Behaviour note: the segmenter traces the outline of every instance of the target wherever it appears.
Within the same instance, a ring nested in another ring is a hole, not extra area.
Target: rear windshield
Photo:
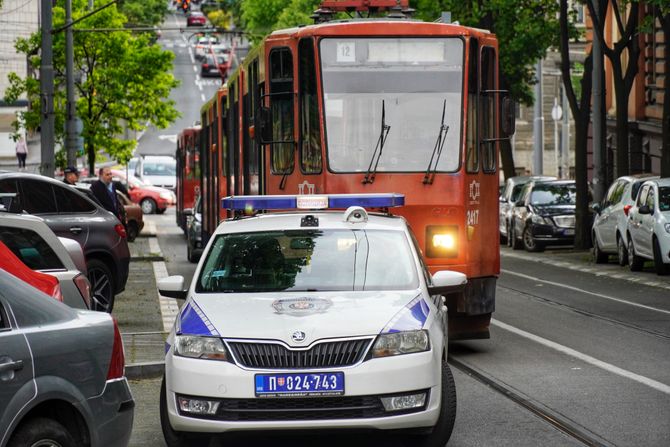
[[[216,293],[292,291],[404,290],[418,288],[417,270],[408,240],[403,232],[396,231],[344,230],[300,230],[287,231],[225,234],[217,236],[206,258],[196,285],[196,292]]]

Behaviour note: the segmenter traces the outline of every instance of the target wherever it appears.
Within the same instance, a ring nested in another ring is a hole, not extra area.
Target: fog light
[[[202,415],[215,415],[217,411],[219,405],[219,401],[213,401],[200,399],[196,399],[183,397],[178,397],[178,401],[179,407],[181,412],[186,413]]]
[[[396,411],[416,408],[424,406],[426,398],[426,392],[417,394],[387,397],[380,398],[386,411]]]

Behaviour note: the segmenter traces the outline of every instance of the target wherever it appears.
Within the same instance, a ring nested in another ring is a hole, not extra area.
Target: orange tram
[[[413,229],[429,270],[450,269],[465,273],[469,280],[464,292],[447,297],[451,339],[488,338],[491,314],[495,309],[495,288],[500,269],[498,229],[498,145],[514,126],[513,104],[499,87],[497,38],[487,31],[446,23],[428,23],[410,19],[407,0],[323,0],[313,25],[275,31],[252,50],[215,96],[202,107],[200,136],[201,190],[203,197],[203,244],[226,214],[220,207],[220,198],[229,195],[403,192],[406,205],[393,213],[405,216]],[[384,18],[362,18],[369,11],[390,13]],[[337,13],[348,12],[352,18],[331,20]]]

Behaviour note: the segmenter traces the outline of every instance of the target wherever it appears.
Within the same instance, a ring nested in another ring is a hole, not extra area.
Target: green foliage
[[[160,25],[168,11],[167,2],[163,0],[119,0],[116,7],[126,16],[128,25],[143,26],[147,26]]]
[[[313,19],[310,17],[320,4],[320,0],[292,0],[283,10],[279,16],[275,25],[276,29],[293,27],[299,25],[313,24]]]
[[[213,10],[207,14],[208,19],[214,27],[221,28],[226,30],[230,29],[230,26],[232,22],[232,13],[222,10]]]
[[[150,124],[164,129],[179,116],[174,103],[169,97],[170,91],[178,85],[172,74],[173,54],[152,43],[146,34],[136,35],[126,31],[108,32],[74,32],[74,56],[76,103],[77,116],[82,120],[84,138],[90,165],[95,161],[97,154],[103,151],[120,162],[125,162],[130,158],[137,142],[133,139],[124,139],[125,129],[140,131]],[[65,90],[65,33],[61,32],[54,35],[53,40],[55,91],[54,102],[56,141],[63,142],[66,97]],[[15,127],[22,125],[29,129],[35,129],[40,121],[39,83],[32,76],[22,80],[14,73],[9,75],[10,85],[5,99],[17,98],[22,94],[26,94],[31,105],[30,110],[19,115]],[[111,6],[78,23],[74,29],[123,28],[128,19],[115,8]],[[65,23],[65,12],[60,0],[53,10],[54,30]],[[73,0],[73,20],[87,13],[88,0]],[[17,42],[16,50],[26,54],[32,54],[31,42],[39,42],[39,36]],[[34,68],[39,66],[39,57],[31,59]]]
[[[241,14],[244,30],[251,34],[251,41],[255,43],[259,42],[263,37],[271,32],[275,27],[277,19],[287,5],[285,0],[257,0],[252,2],[248,1],[241,3]]]

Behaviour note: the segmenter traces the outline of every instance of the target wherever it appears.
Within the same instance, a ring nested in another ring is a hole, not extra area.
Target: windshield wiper
[[[362,183],[365,184],[374,182],[375,176],[380,158],[382,153],[386,138],[390,130],[391,126],[385,123],[385,101],[382,99],[382,112],[381,129],[379,137],[368,168]],[[374,170],[373,167],[373,161],[374,163]]]
[[[435,174],[446,138],[449,130],[449,126],[445,125],[444,120],[445,120],[446,102],[445,98],[443,105],[442,115],[440,128],[438,136],[430,159],[429,164],[424,176],[423,181],[424,184],[432,184],[434,179]],[[433,167],[433,161],[435,159],[434,169]]]

